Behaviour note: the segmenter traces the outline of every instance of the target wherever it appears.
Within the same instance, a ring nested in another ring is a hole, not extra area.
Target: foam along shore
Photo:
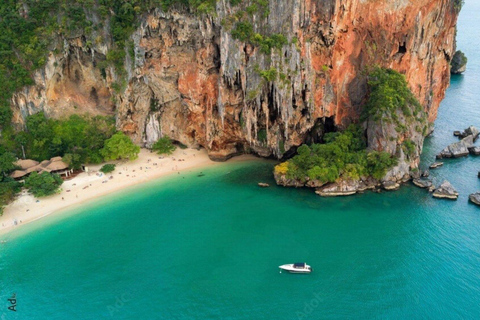
[[[164,176],[186,172],[190,170],[214,165],[219,163],[211,161],[204,149],[199,150],[191,149],[177,149],[171,156],[160,156],[145,149],[141,149],[138,159],[131,161],[117,161],[108,163],[116,163],[116,169],[113,173],[104,174],[99,171],[102,165],[92,165],[88,167],[88,172],[83,172],[72,179],[64,182],[61,187],[61,192],[48,197],[37,199],[25,189],[19,194],[15,200],[4,208],[4,212],[0,219],[0,232],[5,232],[58,211],[131,186],[153,180]],[[229,161],[242,161],[255,159],[250,154],[234,158]]]

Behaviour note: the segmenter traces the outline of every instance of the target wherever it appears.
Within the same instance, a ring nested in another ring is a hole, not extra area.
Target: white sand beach
[[[203,149],[199,150],[178,148],[171,156],[160,156],[145,149],[141,149],[138,159],[131,161],[124,161],[108,162],[117,164],[114,172],[107,174],[98,172],[102,165],[93,165],[88,167],[88,172],[83,172],[72,179],[64,182],[61,187],[61,192],[48,197],[37,199],[25,190],[20,193],[14,201],[4,208],[4,212],[0,219],[0,232],[3,233],[30,222],[41,218],[71,206],[78,205],[93,199],[128,187],[169,175],[181,173],[217,164],[208,158],[207,152]],[[253,160],[254,156],[246,155],[235,158],[229,161],[238,161]]]

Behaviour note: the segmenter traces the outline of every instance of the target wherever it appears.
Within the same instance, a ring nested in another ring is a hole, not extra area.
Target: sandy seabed
[[[72,179],[64,182],[59,193],[48,197],[37,199],[25,190],[20,193],[14,201],[4,208],[4,213],[0,218],[0,232],[7,232],[17,227],[59,211],[68,207],[75,206],[116,191],[172,174],[177,174],[218,164],[210,160],[205,150],[183,149],[177,149],[171,156],[160,156],[145,149],[141,149],[139,156],[136,160],[127,162],[123,161],[111,162],[116,164],[116,169],[113,173],[104,174],[98,171],[102,165],[93,165],[88,167],[88,172],[83,172]],[[242,161],[256,159],[248,154],[235,158],[229,161]]]

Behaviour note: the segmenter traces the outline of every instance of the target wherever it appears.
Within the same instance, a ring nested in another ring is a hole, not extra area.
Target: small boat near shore
[[[283,270],[287,271],[291,273],[310,273],[312,270],[311,266],[306,264],[307,263],[296,263],[292,264],[285,264],[278,267],[282,270]]]

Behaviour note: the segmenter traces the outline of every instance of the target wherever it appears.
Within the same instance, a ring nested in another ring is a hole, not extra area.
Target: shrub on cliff
[[[167,155],[171,154],[175,151],[176,147],[173,144],[170,138],[166,135],[165,135],[154,143],[152,146],[152,150],[157,152],[159,154],[167,154]]]
[[[100,152],[106,161],[112,160],[116,160],[125,159],[133,160],[137,158],[140,151],[140,147],[135,145],[129,137],[122,132],[116,132],[110,139],[106,140],[103,149],[100,150]]]
[[[25,181],[25,187],[28,188],[31,193],[36,197],[42,197],[54,194],[58,191],[60,186],[63,182],[59,175],[55,174],[51,174],[47,172],[42,172],[40,175],[36,172],[32,172],[29,176]]]
[[[414,116],[422,112],[423,110],[420,104],[408,87],[405,76],[394,70],[376,67],[368,74],[368,85],[370,92],[366,103],[363,108],[362,117],[365,120],[369,119],[376,121],[383,119],[392,119],[395,121],[397,110],[401,110],[406,117]]]

